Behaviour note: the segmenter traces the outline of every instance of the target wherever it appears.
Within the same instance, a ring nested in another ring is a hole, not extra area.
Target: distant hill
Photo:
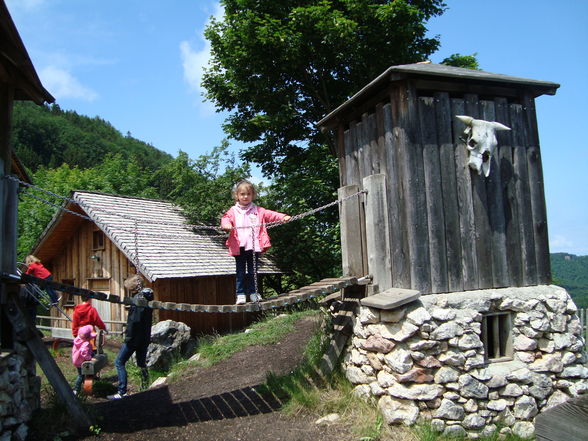
[[[91,118],[72,111],[64,111],[57,105],[41,106],[28,102],[16,101],[14,106],[12,122],[11,141],[15,152],[22,162],[33,172],[41,166],[56,168],[64,163],[84,169],[93,167],[99,164],[107,154],[121,154],[123,158],[135,157],[141,167],[154,171],[166,163],[172,160],[172,156],[152,146],[129,135],[124,136],[108,122],[98,117]]]
[[[550,255],[552,274],[554,283],[563,287],[571,294],[578,307],[583,308],[588,308],[588,256],[578,256],[566,253],[553,253]]]

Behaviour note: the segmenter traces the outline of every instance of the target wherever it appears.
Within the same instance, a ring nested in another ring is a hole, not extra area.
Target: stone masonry
[[[449,435],[466,435],[471,438],[487,435],[500,428],[501,433],[514,433],[524,437],[534,434],[534,418],[540,412],[588,390],[588,371],[580,321],[576,315],[577,309],[567,292],[562,287],[550,286],[492,289],[423,296],[418,300],[392,310],[382,310],[361,306],[355,319],[353,336],[344,358],[345,375],[355,386],[355,393],[366,398],[375,397],[387,423],[412,425],[420,418],[429,419],[434,429]],[[489,362],[485,359],[482,331],[483,314],[508,311],[511,315],[511,332],[512,358]]]
[[[0,441],[15,440],[26,440],[28,432],[28,422],[31,418],[32,414],[40,405],[40,377],[36,376],[34,359],[25,346],[16,341],[14,350],[9,352],[1,352],[0,357]]]

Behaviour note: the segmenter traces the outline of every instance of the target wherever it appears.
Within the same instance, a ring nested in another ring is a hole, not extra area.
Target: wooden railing
[[[39,315],[41,316],[37,316],[37,328],[43,330],[47,330],[51,331],[53,337],[72,340],[73,339],[70,322],[67,317],[45,316]],[[112,335],[122,335],[126,324],[124,321],[104,320],[108,333]]]
[[[582,337],[583,337],[586,350],[588,350],[588,309],[578,309],[577,313],[582,327]]]

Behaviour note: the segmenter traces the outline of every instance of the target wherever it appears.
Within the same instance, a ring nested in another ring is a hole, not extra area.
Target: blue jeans
[[[81,388],[84,378],[83,374],[82,376],[82,371],[81,367],[79,367],[77,368],[78,376],[76,379],[73,389],[74,390],[78,393],[80,392]]]
[[[57,303],[58,299],[58,296],[56,292],[50,287],[46,287],[45,290],[49,295],[52,303]],[[51,275],[50,275],[43,280],[51,281],[53,280],[53,276]]]
[[[240,255],[234,256],[236,261],[236,295],[248,295],[256,293],[256,283],[254,267],[254,253],[255,255],[255,268],[259,268],[259,257],[260,253],[255,253],[251,250],[245,251],[243,247],[240,247]]]
[[[114,363],[117,370],[118,382],[118,391],[121,395],[127,393],[127,373],[125,365],[134,352],[136,354],[137,367],[141,368],[141,373],[142,381],[146,382],[148,374],[146,366],[146,357],[148,346],[141,348],[131,348],[125,343],[121,348]]]

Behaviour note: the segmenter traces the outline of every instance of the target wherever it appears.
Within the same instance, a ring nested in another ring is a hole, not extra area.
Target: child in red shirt
[[[26,274],[43,279],[50,281],[53,279],[52,274],[45,268],[41,262],[36,256],[32,255],[28,255],[25,259],[25,263],[27,266]],[[51,300],[51,304],[54,305],[58,303],[59,299],[55,291],[52,288],[48,287],[44,289],[49,295]]]
[[[86,296],[82,296],[83,303],[81,303],[75,306],[72,321],[72,333],[74,337],[77,337],[80,328],[86,325],[91,325],[93,329],[96,327],[105,331],[106,327],[101,319],[95,307],[92,306],[92,299]]]

